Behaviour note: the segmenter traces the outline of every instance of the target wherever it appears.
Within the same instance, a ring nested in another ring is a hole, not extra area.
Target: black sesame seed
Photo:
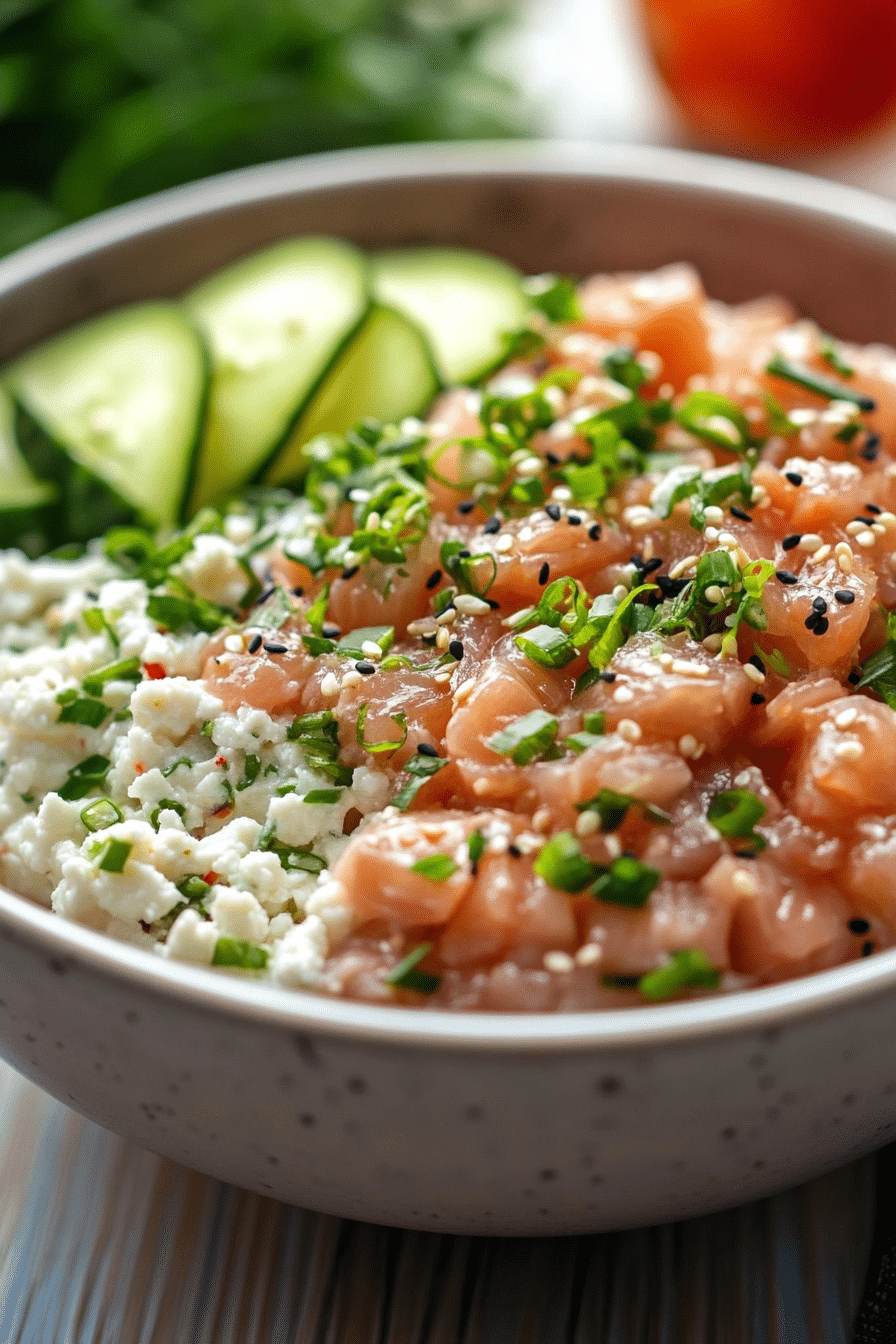
[[[354,666],[357,671],[363,675],[368,675],[373,674],[376,670],[376,666],[373,662],[366,660],[360,660],[355,662]]]
[[[433,634],[431,635],[423,635],[421,638],[423,645],[427,647],[435,647],[437,635]]]
[[[827,617],[819,613],[815,624],[811,627],[812,633],[819,637],[823,635],[829,630],[829,621]]]
[[[512,843],[508,845],[508,854],[514,858],[519,858],[522,856],[522,852],[517,845]]]
[[[499,532],[503,521],[497,516],[493,514],[483,526],[483,533],[489,535],[493,535]]]
[[[456,558],[464,560],[471,558],[471,551],[467,548],[463,548],[456,553]]]
[[[428,590],[434,589],[440,582],[443,576],[443,571],[440,569],[435,569],[430,575],[427,580],[425,585]]]
[[[869,940],[863,943],[861,949],[861,955],[863,958],[872,955],[875,949],[873,941]]]
[[[359,571],[359,566],[355,565],[343,569],[341,576],[343,580],[349,580],[355,576]]]
[[[448,649],[449,653],[459,662],[464,656],[464,646],[461,640],[456,639],[449,641]]]
[[[747,859],[754,860],[757,856],[757,851],[750,849],[734,850],[735,856],[742,859]]]
[[[263,638],[260,634],[256,634],[249,643],[248,648],[248,652],[252,654],[256,653],[261,647],[263,642]]]
[[[617,674],[613,672],[609,672],[603,671],[598,674],[598,679],[607,684],[613,684],[617,678]]]
[[[542,586],[546,585],[550,576],[550,567],[548,562],[544,562],[541,566],[538,575],[538,583]]]
[[[661,567],[663,563],[662,557],[653,557],[643,565],[642,571],[645,576],[647,576],[653,573]]]
[[[855,600],[855,593],[850,590],[841,589],[835,591],[833,595],[836,601],[841,604],[848,605],[852,604]]]
[[[803,481],[803,476],[797,472],[785,472],[785,479],[789,481],[793,485],[797,487],[802,485]]]
[[[765,665],[759,655],[755,653],[748,658],[747,662],[758,669],[761,672],[765,675],[766,669]]]
[[[828,607],[826,600],[820,596],[814,599],[812,604],[813,610],[823,614],[827,611]]]
[[[855,687],[862,678],[862,674],[861,669],[855,669],[847,676],[847,681]]]
[[[261,592],[256,600],[256,605],[260,606],[267,602],[274,594],[276,588],[272,586],[266,588]]]
[[[341,627],[331,624],[324,624],[321,629],[321,633],[324,638],[333,639],[338,639],[341,635]]]
[[[437,758],[439,754],[436,748],[430,744],[425,742],[421,742],[416,745],[416,750],[419,755],[433,758]]]
[[[577,526],[582,524],[583,520],[580,515],[571,513],[567,515],[567,521],[569,525]]]
[[[816,613],[813,609],[804,622],[805,627],[811,631],[813,631],[818,621],[824,619],[820,613]]]
[[[304,596],[304,588],[301,586],[297,586],[290,589],[293,596],[300,598]]]
[[[559,522],[561,517],[561,510],[559,505],[555,503],[548,503],[545,507],[545,512],[552,521]]]
[[[863,524],[866,526],[872,525],[875,519],[871,516],[863,516],[859,515],[852,519],[851,521]]]
[[[288,652],[288,646],[278,643],[267,642],[262,646],[267,653],[274,655],[284,654]]]
[[[642,569],[644,564],[644,560],[642,555],[639,551],[629,557],[629,562],[638,569]]]
[[[756,705],[760,705],[766,702],[766,697],[757,691],[751,694],[751,704]]]
[[[801,534],[790,534],[783,539],[782,543],[782,547],[785,552],[793,549],[798,546],[802,538]]]
[[[862,936],[868,933],[871,927],[869,921],[860,917],[854,917],[848,921],[847,927],[850,932],[858,936]]]
[[[690,580],[683,578],[672,579],[668,575],[658,574],[655,578],[663,598],[673,598],[678,596],[689,586]]]
[[[547,451],[545,455],[548,465],[555,466],[560,465],[561,459],[558,455],[551,451]]]
[[[601,525],[598,523],[593,523],[590,528],[589,526],[588,533],[589,538],[596,541],[600,539],[602,532]]]
[[[783,585],[793,585],[798,583],[798,577],[791,572],[783,569],[775,571],[775,576]]]
[[[741,520],[749,522],[753,521],[752,516],[738,506],[730,506],[729,511],[733,516]]]
[[[880,439],[878,435],[874,434],[869,434],[862,449],[860,451],[859,456],[864,460],[871,462],[875,461],[878,455],[880,443]]]
[[[470,513],[476,507],[476,500],[465,500],[457,505],[457,511],[464,516]]]
[[[883,511],[879,506],[869,503],[867,503],[863,506],[867,514],[878,515]]]
[[[487,603],[491,610],[497,611],[501,609],[500,603],[497,600],[486,597],[484,599]]]

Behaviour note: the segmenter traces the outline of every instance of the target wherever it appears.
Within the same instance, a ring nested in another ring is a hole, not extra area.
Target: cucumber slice
[[[375,304],[354,338],[340,356],[307,407],[291,437],[273,463],[266,478],[275,485],[298,479],[304,472],[303,446],[311,439],[325,433],[342,434],[367,417],[391,423],[425,408],[441,387],[427,342],[417,326],[400,312]]]
[[[443,248],[383,252],[371,260],[374,298],[406,313],[420,326],[430,341],[441,378],[447,384],[469,381],[496,363],[503,351],[502,335],[525,326],[532,303],[523,291],[521,274],[507,263],[479,253]]]
[[[50,509],[59,494],[54,486],[35,477],[20,454],[16,441],[14,403],[4,388],[0,387],[0,547],[18,547],[33,556],[46,549],[50,543],[51,523]]]
[[[194,461],[207,384],[207,359],[199,336],[176,306],[162,302],[137,305],[116,311],[48,341],[15,362],[7,371],[7,384],[18,406],[17,433],[27,459],[37,472],[60,482],[64,525],[68,540],[91,538],[109,524],[136,516],[154,525],[171,525],[179,520]]]
[[[230,266],[192,291],[184,302],[206,339],[212,354],[213,376],[209,408],[192,502],[194,508],[239,489],[259,474],[290,432],[315,387],[367,310],[369,282],[366,261],[356,249],[335,239],[312,237],[284,242]]]

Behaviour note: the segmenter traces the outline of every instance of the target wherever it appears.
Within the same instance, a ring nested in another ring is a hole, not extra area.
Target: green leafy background
[[[0,0],[0,255],[98,210],[195,178],[257,162],[330,149],[402,141],[488,137],[519,133],[525,128],[513,85],[489,69],[482,53],[507,14],[504,0]]]

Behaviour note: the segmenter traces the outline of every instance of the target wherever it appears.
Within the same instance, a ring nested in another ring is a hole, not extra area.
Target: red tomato
[[[896,112],[896,0],[712,0],[642,0],[650,42],[659,71],[690,126],[704,139],[764,153],[828,148],[879,126]]]

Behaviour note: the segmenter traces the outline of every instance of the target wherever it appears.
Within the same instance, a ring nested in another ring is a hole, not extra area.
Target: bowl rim
[[[546,1052],[592,1049],[612,1052],[778,1028],[854,1006],[896,990],[896,948],[789,982],[675,1003],[583,1012],[533,1013],[489,1013],[390,1006],[342,1000],[172,960],[63,919],[45,907],[0,886],[0,938],[38,946],[61,970],[80,963],[99,979],[123,982],[137,991],[233,1020],[298,1032],[438,1049]],[[496,141],[375,147],[284,160],[225,173],[132,202],[66,228],[0,261],[0,296],[91,253],[197,217],[269,199],[380,182],[452,178],[564,177],[673,187],[730,199],[738,198],[887,236],[896,250],[896,205],[866,192],[785,169],[670,148],[554,141]]]

